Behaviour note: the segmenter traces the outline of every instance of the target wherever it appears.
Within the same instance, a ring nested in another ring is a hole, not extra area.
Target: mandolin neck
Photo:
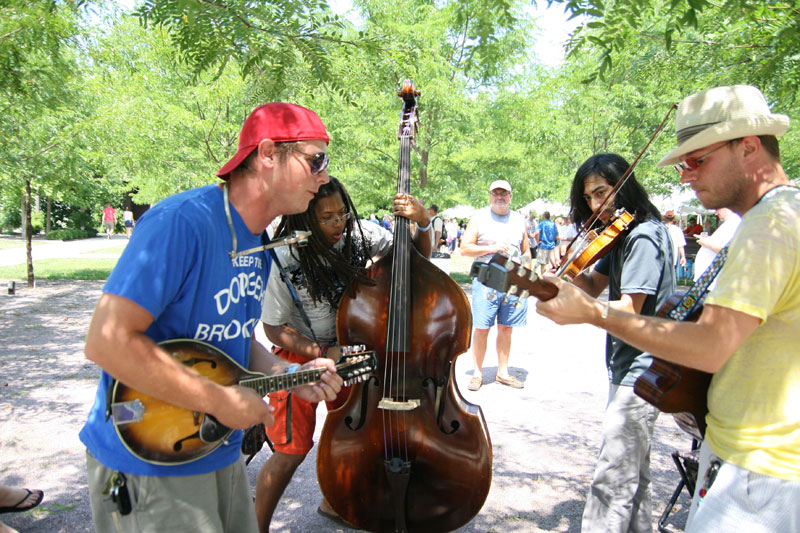
[[[322,375],[326,369],[322,368],[294,372],[293,373],[270,376],[249,377],[241,380],[238,385],[256,390],[263,397],[270,393],[282,390],[288,390],[320,381]]]

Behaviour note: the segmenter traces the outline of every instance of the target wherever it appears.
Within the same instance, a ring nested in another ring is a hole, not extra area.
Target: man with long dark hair
[[[611,222],[617,210],[624,209],[634,217],[629,229],[591,271],[578,274],[573,283],[595,297],[608,289],[608,306],[639,314],[654,315],[675,289],[672,247],[668,231],[662,223],[660,214],[632,173],[609,200],[614,187],[628,168],[628,163],[618,154],[596,154],[582,164],[574,178],[571,191],[571,218],[582,228],[595,211],[600,210],[597,218],[605,224]],[[585,532],[637,532],[652,531],[650,483],[650,441],[658,413],[657,409],[635,395],[633,389],[636,378],[649,368],[652,357],[608,334],[606,342],[606,361],[609,378],[609,394],[598,461],[584,511],[581,530]]]
[[[336,344],[336,314],[340,296],[355,280],[366,281],[365,270],[370,262],[384,256],[392,249],[393,235],[379,225],[360,220],[348,192],[338,179],[331,177],[329,183],[321,186],[304,213],[284,217],[276,231],[276,239],[297,230],[313,232],[306,247],[277,250],[277,255],[310,323],[310,327],[296,306],[287,284],[281,277],[277,268],[273,269],[269,279],[261,318],[267,338],[274,344],[276,355],[293,363],[301,364],[318,357],[339,358],[340,352]],[[259,472],[256,492],[256,511],[261,532],[267,531],[278,502],[294,473],[313,446],[317,403],[308,401],[286,392],[270,394],[270,404],[274,409],[275,424],[267,429],[267,434],[274,444],[274,452]],[[417,249],[428,258],[431,253],[430,218],[423,205],[410,195],[397,194],[393,207],[394,214],[408,218],[418,225],[414,240]],[[327,402],[328,409],[338,408],[346,400],[349,389],[345,388],[335,400]],[[324,516],[338,521],[338,518],[324,499],[317,511]]]

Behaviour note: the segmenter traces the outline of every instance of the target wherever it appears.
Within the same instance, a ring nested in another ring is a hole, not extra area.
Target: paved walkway
[[[465,353],[456,359],[455,376],[464,399],[480,406],[488,424],[494,456],[491,490],[481,511],[461,532],[578,532],[585,495],[594,469],[607,390],[603,350],[604,332],[590,326],[559,326],[537,315],[531,302],[528,325],[514,331],[510,371],[525,382],[525,389],[518,390],[490,382],[496,371],[494,336],[490,336],[484,375],[487,384],[475,393],[465,387],[471,376],[471,353]],[[92,532],[85,472],[85,450],[77,435],[84,422],[95,393],[99,369],[82,356],[85,333],[103,281],[55,282],[44,280],[35,289],[19,288],[15,296],[0,294],[0,345],[4,346],[0,401],[0,483],[43,489],[46,493],[44,503],[33,512],[2,516],[3,521],[23,532]],[[277,509],[272,526],[273,531],[307,532],[352,531],[335,525],[315,513],[321,496],[316,479],[316,447],[298,470]],[[677,428],[670,416],[659,417],[653,441],[652,466],[655,523],[679,478],[669,454],[676,448],[688,451],[690,439]],[[688,499],[684,491],[668,527],[678,532],[685,522]],[[257,473],[270,454],[266,447],[248,467],[253,487]],[[317,409],[317,439],[324,423],[325,408]]]
[[[110,240],[106,236],[93,238],[67,241],[49,241],[35,238],[32,249],[33,261],[47,259],[69,257],[76,257],[82,254],[109,248],[117,248],[121,245],[127,245],[128,239],[123,235],[114,235]],[[0,249],[0,266],[10,266],[26,263],[26,250],[24,238],[2,236],[0,240],[5,242],[12,241],[20,244],[19,247],[4,249]],[[94,258],[98,256],[93,254]]]

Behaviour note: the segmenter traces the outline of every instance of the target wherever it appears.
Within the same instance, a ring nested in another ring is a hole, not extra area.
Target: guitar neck
[[[290,390],[297,387],[313,383],[320,381],[322,375],[326,369],[322,368],[294,372],[293,373],[259,377],[246,378],[240,381],[239,385],[256,390],[261,396],[265,396],[270,393],[282,390]]]

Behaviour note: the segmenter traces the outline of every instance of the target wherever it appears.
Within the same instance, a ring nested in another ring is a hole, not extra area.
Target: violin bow
[[[620,179],[615,185],[601,205],[597,208],[589,218],[584,225],[584,230],[578,233],[569,244],[568,249],[572,246],[575,241],[579,238],[584,231],[588,231],[596,221],[600,213],[602,213],[608,203],[614,198],[616,193],[624,184],[630,176],[634,169],[654,139],[663,128],[673,110],[677,109],[678,104],[673,104],[645,145],[634,160],[629,166]]]

